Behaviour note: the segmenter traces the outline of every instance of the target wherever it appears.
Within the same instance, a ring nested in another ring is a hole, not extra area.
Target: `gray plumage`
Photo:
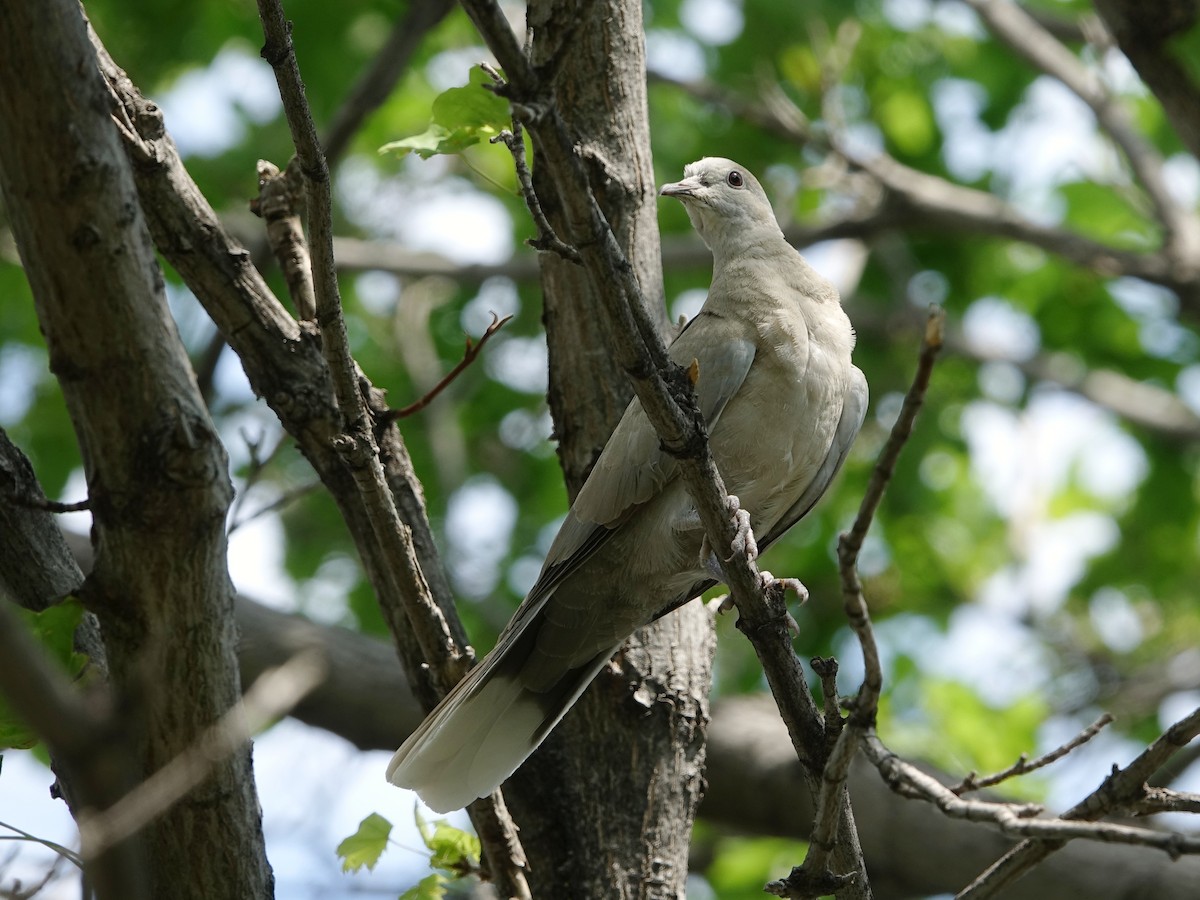
[[[491,792],[519,766],[553,728],[630,633],[714,583],[700,555],[702,532],[673,460],[660,449],[657,435],[636,398],[628,407],[553,542],[539,578],[488,656],[448,695],[395,754],[386,773],[391,783],[416,790],[435,811],[449,811]],[[812,508],[833,479],[862,423],[867,404],[867,384],[850,359],[855,337],[835,290],[785,240],[763,189],[752,175],[729,159],[707,158],[686,167],[683,181],[663,186],[662,194],[682,201],[697,232],[714,255],[714,273],[706,304],[670,346],[670,357],[683,367],[698,360],[697,400],[708,427],[713,454],[729,491],[748,513],[760,546],[765,548]]]

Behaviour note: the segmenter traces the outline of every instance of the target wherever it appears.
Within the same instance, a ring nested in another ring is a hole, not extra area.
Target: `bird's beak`
[[[694,197],[697,191],[701,186],[699,180],[694,178],[686,178],[678,182],[664,184],[660,190],[660,196],[672,196],[682,199]]]

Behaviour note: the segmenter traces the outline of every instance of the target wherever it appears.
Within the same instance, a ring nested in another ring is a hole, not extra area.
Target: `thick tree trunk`
[[[95,568],[84,587],[84,600],[101,622],[113,687],[121,699],[138,775],[144,779],[181,753],[239,699],[231,589],[226,567],[224,520],[231,493],[226,457],[208,416],[165,300],[161,277],[129,168],[108,110],[109,102],[80,8],[73,0],[6,3],[0,10],[0,54],[9,77],[0,80],[0,181],[58,381],[79,439],[94,517]],[[248,748],[215,766],[207,780],[147,826],[142,836],[152,897],[271,897],[273,881],[264,850]]]
[[[692,604],[634,635],[533,759],[514,776],[506,795],[523,834],[535,896],[585,898],[684,897],[691,826],[701,792],[714,634],[710,616],[699,604]],[[661,326],[665,328],[656,206],[646,106],[641,4],[627,0],[600,3],[543,0],[529,4],[533,64],[554,77],[556,103],[581,140],[580,151],[592,173],[592,186]],[[613,361],[598,290],[582,268],[543,253],[544,316],[550,351],[550,403],[559,443],[559,454],[571,496],[578,490],[632,395],[627,379]],[[553,226],[567,241],[574,228],[557,205],[551,180],[534,159],[535,184]]]

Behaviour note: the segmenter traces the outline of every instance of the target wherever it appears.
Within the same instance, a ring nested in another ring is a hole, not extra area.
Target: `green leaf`
[[[925,97],[912,90],[899,90],[889,96],[878,109],[878,119],[886,135],[897,148],[907,155],[916,156],[926,153],[932,148],[935,137],[935,132],[932,111]]]
[[[1147,249],[1156,239],[1153,226],[1108,186],[1082,181],[1060,185],[1058,191],[1068,203],[1066,223],[1084,234],[1132,249]]]
[[[431,865],[437,868],[460,872],[468,871],[477,866],[480,858],[481,848],[479,839],[470,833],[452,826],[445,822],[440,821],[435,824],[431,837],[425,841],[432,853]]]
[[[343,859],[343,872],[358,871],[365,865],[369,870],[373,870],[387,844],[392,827],[389,821],[376,813],[372,813],[362,820],[357,831],[342,841],[336,849],[337,855]]]
[[[86,662],[86,657],[74,651],[74,633],[84,615],[84,608],[76,598],[68,598],[38,613],[18,608],[17,612],[26,627],[72,679],[78,676]],[[0,749],[7,748],[29,749],[38,743],[38,738],[16,715],[2,698],[0,698]]]
[[[477,129],[490,137],[509,125],[511,115],[507,101],[487,88],[494,83],[480,67],[475,67],[470,71],[468,86],[450,88],[434,99],[433,108],[433,121],[451,130],[466,129]]]
[[[446,880],[444,876],[439,873],[433,873],[423,879],[416,885],[400,895],[399,900],[441,900],[446,894],[445,886]]]
[[[416,823],[424,843],[431,852],[430,863],[432,867],[465,874],[475,869],[479,863],[481,852],[481,846],[478,838],[470,833],[454,827],[444,820],[437,820],[431,826],[420,814],[419,809],[415,813]]]
[[[718,841],[714,859],[706,873],[707,879],[717,895],[726,900],[748,900],[763,896],[763,887],[766,882],[787,874],[791,867],[800,864],[804,857],[806,844],[781,838],[739,838],[729,837]]]
[[[422,133],[388,143],[380,148],[380,152],[415,153],[425,159],[435,155],[458,153],[470,146],[493,137],[510,124],[509,103],[485,87],[492,83],[490,77],[476,66],[471,71],[467,86],[450,88],[434,99],[432,106],[433,117],[429,127]]]

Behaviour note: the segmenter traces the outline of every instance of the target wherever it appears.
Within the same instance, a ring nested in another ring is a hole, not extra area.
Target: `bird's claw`
[[[764,591],[769,590],[776,586],[782,591],[793,591],[801,604],[807,602],[809,595],[808,588],[797,578],[785,578],[777,579],[768,571],[759,571],[760,582]]]
[[[732,560],[733,556],[744,553],[748,560],[752,562],[758,558],[759,550],[751,526],[749,513],[739,508],[732,508],[731,512],[735,518],[736,532],[731,542],[732,554],[727,561]],[[730,496],[729,500],[736,504],[738,498]]]

